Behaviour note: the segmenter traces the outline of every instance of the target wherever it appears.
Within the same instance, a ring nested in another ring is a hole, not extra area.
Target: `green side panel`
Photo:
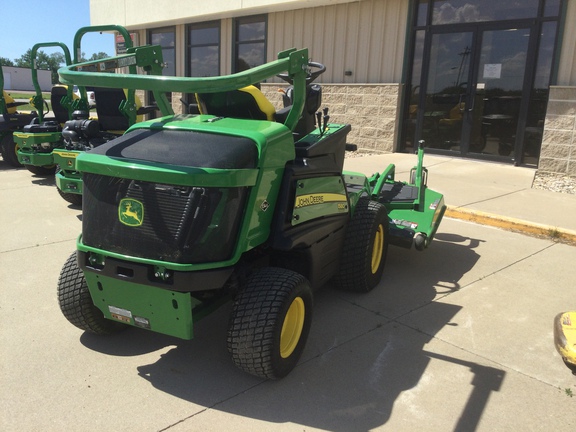
[[[329,176],[299,180],[296,186],[296,192],[293,211],[292,224],[294,226],[320,217],[344,213],[348,213],[348,202],[345,185],[340,176]]]
[[[121,281],[89,272],[85,272],[85,276],[93,302],[103,313],[106,318],[149,330],[185,339],[193,339],[193,321],[192,316],[193,300],[189,293],[185,293],[166,290],[130,282]]]

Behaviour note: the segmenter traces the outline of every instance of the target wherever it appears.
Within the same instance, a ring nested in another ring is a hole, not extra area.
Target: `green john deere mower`
[[[82,99],[86,99],[86,88],[89,87],[95,93],[97,119],[90,118],[81,111],[75,111],[72,120],[66,123],[62,133],[64,144],[53,152],[55,162],[59,167],[56,176],[56,185],[61,196],[67,201],[73,204],[82,204],[82,177],[76,166],[76,159],[78,155],[86,151],[90,151],[100,145],[123,134],[128,127],[139,121],[144,120],[142,116],[155,110],[156,106],[143,107],[135,94],[135,88],[126,89],[116,86],[100,87],[92,79],[86,79],[84,84],[79,84]],[[128,32],[124,27],[116,25],[86,26],[76,32],[74,40],[74,63],[79,63],[79,56],[81,52],[81,43],[84,36],[90,33],[116,32],[123,38],[125,47],[129,49],[133,46],[132,40]],[[98,72],[114,71],[114,67],[127,67],[129,74],[136,74],[136,64],[129,64],[100,62]],[[162,63],[153,63],[143,72],[162,75]],[[87,65],[82,70],[87,73],[96,71],[95,66]]]
[[[44,176],[54,175],[56,167],[52,153],[53,149],[63,146],[62,135],[62,127],[66,121],[72,118],[72,114],[75,109],[86,109],[87,105],[78,105],[83,101],[75,101],[71,86],[56,85],[51,88],[51,105],[54,117],[47,117],[50,110],[47,103],[44,99],[38,80],[38,74],[35,65],[38,52],[40,48],[51,47],[58,47],[62,49],[66,65],[72,64],[69,48],[64,44],[59,42],[36,43],[31,50],[31,60],[33,67],[31,68],[32,82],[35,89],[35,94],[31,99],[31,104],[39,115],[19,131],[14,133],[14,140],[18,148],[17,153],[18,161],[34,174]]]
[[[126,91],[120,88],[94,88],[90,85],[79,86],[80,98],[73,93],[73,86],[57,85],[53,86],[51,92],[51,104],[54,117],[47,118],[42,109],[46,105],[38,82],[36,68],[32,68],[32,80],[37,93],[32,99],[32,103],[39,113],[38,118],[13,135],[18,148],[18,159],[28,170],[37,175],[53,175],[58,171],[56,181],[59,193],[64,200],[75,205],[82,205],[82,184],[81,177],[75,166],[75,159],[80,152],[87,151],[121,135],[130,125],[141,119],[136,116],[152,111],[138,106],[134,89]],[[115,31],[122,35],[127,46],[131,47],[132,42],[126,29],[120,26],[106,25],[102,26],[83,27],[76,32],[74,43],[74,62],[78,64],[81,51],[81,42],[84,35],[96,32]],[[33,62],[39,49],[43,47],[61,47],[65,56],[66,65],[70,65],[72,61],[67,45],[56,42],[35,44],[30,54]],[[96,119],[90,112],[91,107],[87,100],[86,86],[97,94]],[[135,67],[131,66],[130,73],[136,73]]]
[[[25,102],[18,102],[8,93],[4,89],[4,77],[2,68],[0,66],[0,152],[5,162],[14,167],[20,167],[22,166],[18,160],[17,153],[18,147],[14,140],[13,134],[27,125],[37,116],[37,112],[19,112],[16,107],[28,104]]]
[[[77,156],[75,164],[84,177],[82,231],[75,251],[64,264],[58,282],[58,297],[61,310],[70,323],[88,332],[105,335],[133,326],[191,340],[195,322],[229,300],[233,302],[226,345],[236,366],[249,373],[271,379],[283,377],[294,368],[304,348],[311,324],[314,291],[326,284],[357,292],[370,292],[380,281],[390,243],[424,250],[431,242],[445,211],[443,196],[427,187],[422,148],[409,183],[394,180],[394,166],[371,177],[342,171],[350,125],[330,123],[328,111],[321,111],[321,87],[311,82],[325,69],[321,64],[309,64],[307,49],[282,51],[276,61],[230,76],[203,78],[163,77],[84,72],[85,68],[100,68],[99,63],[76,65],[59,70],[63,83],[153,90],[164,117],[132,125],[123,136]],[[276,113],[253,84],[278,74],[291,84],[286,107]],[[196,93],[201,115],[173,115],[162,92]],[[149,68],[155,61],[155,47],[138,47],[105,62]]]

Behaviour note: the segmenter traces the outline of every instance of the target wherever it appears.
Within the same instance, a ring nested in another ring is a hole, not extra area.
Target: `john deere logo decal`
[[[144,209],[143,205],[140,201],[133,199],[129,198],[125,198],[120,201],[118,209],[119,215],[119,219],[122,224],[133,227],[141,226],[143,222],[144,214]]]

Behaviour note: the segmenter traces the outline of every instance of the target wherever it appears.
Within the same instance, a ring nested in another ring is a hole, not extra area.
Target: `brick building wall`
[[[352,125],[352,130],[348,137],[348,143],[357,145],[360,151],[388,153],[393,153],[396,140],[400,91],[400,84],[322,84],[322,107],[329,107],[330,122],[339,123],[347,123]],[[262,91],[278,110],[282,106],[282,99],[277,89],[285,87],[284,84],[261,84]]]
[[[554,173],[576,177],[576,87],[568,86],[551,86],[544,128],[542,145],[538,170],[539,172],[548,173]]]

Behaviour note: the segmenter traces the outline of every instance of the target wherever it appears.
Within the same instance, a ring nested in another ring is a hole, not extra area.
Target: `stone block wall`
[[[544,128],[542,145],[539,163],[538,172],[545,173],[554,173],[576,177],[576,87],[566,86],[551,86]]]
[[[400,102],[400,84],[322,84],[322,107],[329,107],[330,122],[352,124],[352,130],[348,137],[348,143],[357,145],[360,151],[387,153],[395,151],[396,136],[398,132],[398,117]],[[277,89],[287,87],[282,84],[261,84],[261,90],[274,105],[278,109],[282,107],[282,98]]]

